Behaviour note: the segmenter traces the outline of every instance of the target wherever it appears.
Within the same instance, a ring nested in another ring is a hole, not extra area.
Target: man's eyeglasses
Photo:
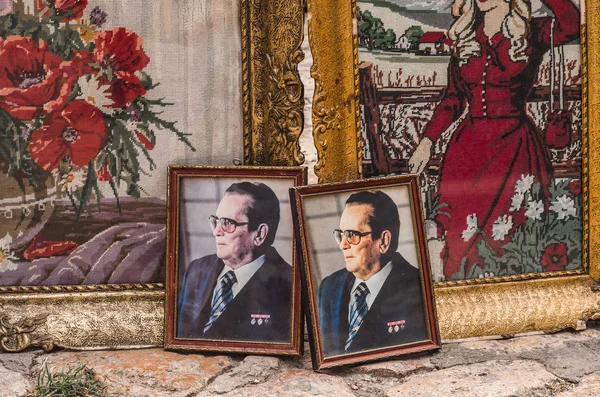
[[[236,227],[246,225],[250,222],[238,222],[229,218],[224,217],[220,218],[212,214],[209,218],[210,225],[213,231],[216,227],[218,223],[222,230],[226,233],[233,233],[236,229]]]
[[[355,245],[360,244],[361,238],[372,233],[372,231],[365,232],[361,232],[354,230],[347,230],[343,231],[339,229],[334,229],[333,234],[338,244],[341,244],[343,236],[345,236],[347,242],[351,245]]]

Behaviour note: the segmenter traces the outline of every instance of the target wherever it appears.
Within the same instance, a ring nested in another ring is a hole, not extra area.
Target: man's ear
[[[381,254],[384,254],[388,252],[390,246],[391,238],[391,232],[388,230],[384,230],[381,235],[380,240],[380,245],[379,249]]]
[[[255,246],[261,246],[264,242],[265,241],[268,234],[269,228],[267,224],[265,223],[261,223],[256,230],[256,236],[255,236],[253,241]]]

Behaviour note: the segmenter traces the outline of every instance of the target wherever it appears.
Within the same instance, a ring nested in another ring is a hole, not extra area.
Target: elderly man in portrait
[[[429,339],[425,317],[419,270],[411,265],[397,252],[400,224],[397,206],[391,198],[381,191],[361,191],[351,195],[346,202],[338,228],[334,230],[334,235],[344,256],[346,267],[323,279],[318,294],[320,328],[325,356],[337,355],[397,345]]]
[[[178,338],[199,338],[278,342],[288,342],[290,338],[292,267],[284,261],[272,245],[274,241],[280,218],[279,201],[273,191],[265,183],[253,182],[233,183],[226,191],[216,210],[209,218],[216,244],[216,254],[205,256],[190,263],[183,278],[178,297],[177,327],[176,332]]]

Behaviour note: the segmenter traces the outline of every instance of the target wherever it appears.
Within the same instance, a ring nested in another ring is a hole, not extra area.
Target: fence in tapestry
[[[432,266],[436,281],[579,269],[582,265],[581,248],[582,233],[581,160],[582,143],[580,46],[577,38],[578,21],[573,16],[573,33],[562,47],[554,49],[553,64],[550,60],[550,51],[541,54],[525,101],[522,121],[544,139],[549,120],[559,111],[559,90],[565,100],[563,113],[567,115],[568,142],[551,147],[549,135],[542,153],[534,150],[528,163],[547,163],[550,171],[536,171],[536,167],[524,166],[506,175],[485,173],[494,168],[493,155],[485,148],[501,144],[500,136],[475,149],[459,142],[470,138],[464,127],[479,109],[472,103],[453,116],[439,138],[433,139],[432,153],[422,178],[422,185]],[[409,162],[420,144],[440,120],[438,107],[449,107],[448,99],[457,89],[460,101],[469,102],[472,92],[463,97],[460,90],[447,85],[450,78],[455,79],[453,84],[461,85],[473,70],[461,65],[456,77],[449,75],[448,66],[452,59],[447,47],[455,45],[445,36],[454,21],[448,11],[451,2],[439,1],[423,10],[400,6],[404,1],[359,1],[360,18],[368,11],[368,21],[359,22],[359,50],[360,108],[363,142],[363,175],[370,176],[409,172]],[[447,203],[444,199],[453,196],[447,192],[454,188],[454,197],[476,204],[485,184],[475,176],[478,172],[489,180],[505,178],[507,182],[494,193],[497,206],[470,212],[458,211],[456,202]],[[367,22],[378,19],[380,23],[380,36],[389,26],[395,30],[395,42],[385,48],[366,45],[370,42],[360,38],[361,32],[372,32],[364,28]],[[533,8],[533,23],[545,29],[548,11]],[[550,10],[564,7],[567,18],[571,18],[568,0],[543,1]],[[500,97],[486,105],[484,84],[483,117],[487,108],[506,109]],[[452,155],[453,168],[465,171],[451,171],[443,168],[447,155]],[[452,259],[452,249],[461,245],[461,257]],[[494,62],[509,64],[500,55],[490,54]],[[492,160],[482,159],[477,163],[477,149]],[[471,160],[481,169],[466,170]],[[511,167],[519,161],[506,158]],[[522,138],[525,146],[531,138]],[[519,102],[509,98],[506,102]]]
[[[124,27],[101,30],[109,15],[99,7],[87,9],[87,0],[58,1],[54,0],[21,1],[1,2],[0,19],[0,188],[0,285],[80,284],[163,281],[162,261],[164,246],[164,205],[119,198],[120,190],[137,200],[144,195],[144,188],[140,183],[141,176],[155,170],[152,152],[156,144],[156,134],[163,130],[171,133],[193,150],[186,134],[160,113],[171,104],[161,99],[151,99],[150,94],[158,85],[145,70],[151,59],[144,50],[142,37]],[[129,264],[129,270],[118,269],[119,261],[139,259],[144,249],[154,259],[146,258],[145,264]],[[103,198],[102,190],[112,192],[113,199]],[[142,218],[154,223],[138,223]],[[96,217],[92,222],[88,219],[93,213]],[[145,208],[147,217],[140,217]]]

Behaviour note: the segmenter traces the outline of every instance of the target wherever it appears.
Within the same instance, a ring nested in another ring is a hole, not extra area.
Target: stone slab
[[[222,395],[228,397],[298,397],[313,396],[336,397],[355,397],[348,385],[344,381],[342,377],[324,374],[320,374],[309,371],[298,369],[290,369],[271,375],[267,382],[253,386],[249,386],[234,390]]]
[[[248,385],[261,383],[267,379],[269,375],[277,371],[279,367],[279,359],[275,357],[269,357],[247,356],[241,363],[230,371],[219,376],[214,380],[206,390],[202,392],[199,396],[209,396],[215,393],[220,394],[230,392],[238,388]]]
[[[577,386],[567,391],[565,391],[557,395],[556,397],[596,397],[600,395],[600,372],[596,372],[583,377]]]
[[[47,363],[49,367],[59,369],[64,366],[70,364],[84,363],[93,368],[101,378],[104,378],[108,386],[108,393],[112,396],[146,396],[151,397],[174,396],[185,396],[196,393],[206,387],[208,382],[232,366],[233,362],[232,358],[225,356],[206,356],[198,354],[183,354],[165,351],[161,349],[147,349],[145,350],[112,351],[68,352],[53,353],[47,356]],[[35,359],[41,365],[45,356]]]
[[[372,363],[358,366],[351,369],[350,372],[355,373],[367,374],[379,377],[405,377],[413,374],[427,372],[435,370],[435,367],[431,361],[432,355],[428,354],[417,356],[411,356],[407,358]]]
[[[595,372],[600,371],[600,340],[594,343],[576,342],[567,342],[563,347],[544,349],[536,349],[522,355],[524,358],[537,361],[544,365],[547,370],[560,378],[570,382],[579,382],[584,376]]]
[[[536,361],[544,365],[546,369],[558,377],[570,382],[578,382],[583,376],[600,370],[600,360],[595,359],[600,356],[600,331],[595,324],[591,322],[591,328],[583,332],[565,331],[553,334],[545,334],[525,335],[503,340],[470,340],[445,344],[440,351],[431,357],[432,364],[441,369],[453,367],[457,365],[465,365],[485,362],[493,360],[506,360],[510,361],[522,359]]]
[[[533,395],[538,391],[550,387],[555,387],[555,383],[560,381],[540,364],[532,361],[519,360],[515,361],[493,361],[468,365],[461,365],[425,374],[412,376],[403,383],[385,391],[385,397],[415,397],[448,396],[493,397],[511,397]]]
[[[0,354],[0,366],[2,366],[6,369],[13,371],[18,372],[24,375],[29,376],[29,372],[35,358],[45,354],[40,350],[31,350],[18,353],[6,353]]]
[[[12,397],[21,395],[32,387],[32,386],[26,377],[22,374],[18,372],[12,371],[6,368],[2,365],[0,365],[0,397]]]

